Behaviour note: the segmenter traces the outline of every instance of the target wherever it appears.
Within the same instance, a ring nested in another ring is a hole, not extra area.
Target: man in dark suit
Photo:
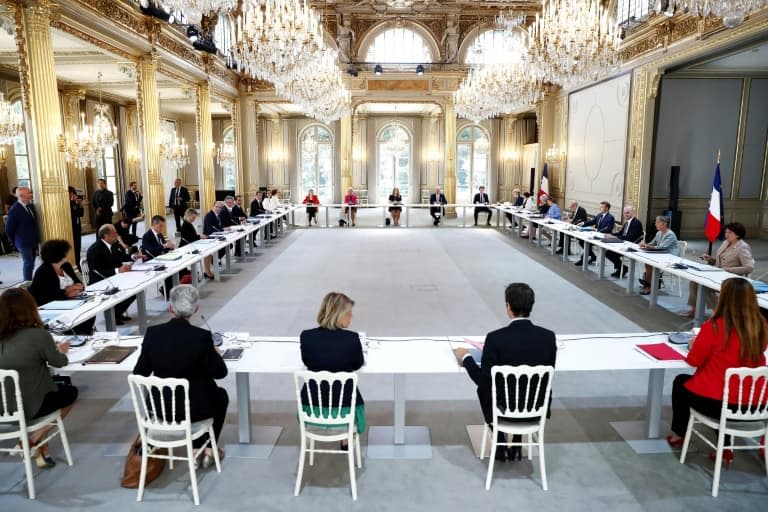
[[[23,280],[32,281],[34,265],[40,239],[38,219],[38,215],[32,202],[32,190],[28,187],[18,187],[16,191],[18,199],[9,210],[5,227],[7,236],[21,254],[23,266]]]
[[[512,283],[505,289],[506,310],[511,321],[508,326],[487,334],[482,353],[481,365],[479,366],[467,349],[458,348],[454,350],[457,359],[477,386],[477,392],[486,424],[492,424],[491,369],[495,366],[544,365],[555,366],[557,348],[555,334],[549,330],[535,325],[528,319],[535,301],[534,291],[526,283]],[[497,450],[497,459],[502,461],[511,460],[520,460],[520,447],[513,447],[508,450]],[[498,433],[499,442],[505,442],[504,434]],[[519,442],[518,436],[511,442]],[[520,402],[526,397],[519,397]]]
[[[98,187],[92,198],[92,207],[94,208],[95,216],[95,222],[94,226],[97,231],[103,224],[112,224],[112,208],[114,204],[114,196],[113,192],[107,189],[107,182],[103,179],[98,179]]]
[[[130,225],[131,234],[135,236],[136,235],[137,223],[132,220],[140,216],[141,212],[143,198],[141,194],[137,189],[137,183],[134,181],[130,183],[129,188],[125,193],[123,209],[124,216],[131,220]]]
[[[587,221],[581,224],[581,226],[594,226],[596,231],[602,233],[612,233],[614,228],[615,221],[613,216],[609,211],[611,206],[609,202],[605,201],[602,201],[599,207],[600,211],[591,221]],[[589,264],[594,263],[596,258],[591,244],[589,250]],[[580,258],[575,264],[577,266],[583,266],[583,259]],[[584,241],[580,239],[579,243],[582,248],[584,247]]]
[[[485,187],[481,186],[480,185],[478,193],[474,195],[473,204],[488,205],[490,202],[489,197],[487,193],[485,193]],[[487,225],[491,226],[492,210],[486,206],[480,206],[474,208],[474,225],[477,226],[479,213],[487,213]]]
[[[237,194],[234,198],[234,204],[231,211],[233,218],[240,219],[241,222],[247,219],[247,216],[243,208],[242,203],[242,196]]]
[[[129,272],[131,268],[131,257],[127,255],[117,243],[118,235],[114,225],[106,224],[99,229],[97,239],[88,249],[86,255],[89,271],[88,284],[93,284],[120,273]],[[125,321],[131,321],[130,317],[126,316],[126,312],[135,299],[135,295],[117,304],[114,308],[116,323],[121,326]]]
[[[266,208],[264,207],[263,198],[264,195],[262,191],[258,191],[255,199],[251,202],[250,207],[250,216],[253,217],[266,213]],[[276,236],[271,236],[271,223],[264,228],[265,230],[264,234],[265,238],[275,238]]]
[[[188,207],[188,203],[190,200],[190,195],[187,189],[183,187],[181,179],[175,179],[174,188],[171,190],[169,200],[169,207],[173,210],[176,226],[176,231],[180,232],[183,217]]]
[[[433,225],[436,226],[440,223],[441,216],[445,214],[445,210],[443,205],[448,204],[445,195],[441,191],[440,187],[436,187],[434,193],[430,195],[429,201],[430,205],[438,205],[430,208],[430,214],[433,219]]]
[[[82,232],[82,223],[81,219],[84,214],[84,210],[82,206],[82,201],[74,187],[70,186],[69,185],[68,190],[70,202],[70,208],[73,239],[73,247],[75,258],[75,265],[79,266],[81,254]]]
[[[512,207],[521,207],[524,205],[525,199],[518,188],[513,189],[513,194]],[[507,212],[505,215],[509,221],[511,226],[517,226],[512,213]]]
[[[164,234],[166,229],[166,222],[164,216],[156,215],[151,220],[151,228],[144,233],[142,240],[141,250],[147,260],[150,260],[175,248],[175,244],[171,241],[166,239]],[[167,299],[173,284],[173,278],[169,276],[164,282],[164,294]]]
[[[140,356],[133,371],[136,375],[186,379],[189,383],[189,400],[190,420],[194,422],[212,418],[215,438],[219,438],[224,422],[229,401],[226,390],[217,386],[215,380],[225,378],[228,372],[226,364],[214,346],[211,332],[190,324],[189,320],[198,309],[199,294],[197,289],[190,285],[180,285],[171,290],[169,310],[173,317],[169,322],[149,327],[144,336]],[[184,418],[185,412],[177,394],[175,415],[177,419]],[[203,468],[210,466],[212,462],[212,451],[207,448],[202,463]],[[171,420],[171,399],[170,394],[166,398],[165,418]],[[193,447],[199,448],[206,442],[207,435],[193,441]]]
[[[571,211],[571,218],[569,222],[574,225],[578,225],[582,223],[587,222],[588,219],[586,211],[583,207],[579,206],[578,202],[574,200],[570,203],[569,208]],[[561,254],[564,248],[564,242],[565,236],[561,235],[559,238],[559,244],[556,253]],[[569,249],[567,254],[570,254],[570,243],[569,245]]]
[[[225,207],[223,201],[216,201],[210,211],[204,216],[203,230],[203,234],[210,236],[215,233],[224,231],[224,217],[222,212]]]
[[[620,239],[635,243],[642,241],[643,233],[643,226],[641,221],[635,217],[634,207],[630,206],[625,206],[623,211],[624,221],[624,225],[616,232],[612,234]],[[628,272],[628,268],[621,265],[621,255],[609,250],[606,254],[606,258],[610,260],[614,266],[614,272],[610,275],[613,277],[619,277]]]

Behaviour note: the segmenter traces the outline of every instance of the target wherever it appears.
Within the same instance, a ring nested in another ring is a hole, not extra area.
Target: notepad
[[[57,301],[52,301],[40,307],[39,309],[44,310],[70,310],[75,309],[82,305],[86,301],[80,300],[55,300]]]
[[[685,356],[667,344],[665,343],[657,343],[655,344],[640,344],[636,345],[637,349],[657,360],[664,361],[673,361],[677,360],[681,361],[685,361]]]
[[[164,261],[174,261],[180,259],[181,259],[182,255],[178,253],[168,253],[164,254],[161,254],[154,258],[155,260]]]
[[[133,346],[109,346],[102,349],[85,361],[85,364],[119,364],[135,351],[137,347]]]

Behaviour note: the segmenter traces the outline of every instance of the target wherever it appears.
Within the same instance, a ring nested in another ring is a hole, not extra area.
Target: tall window
[[[318,125],[312,125],[301,133],[299,140],[301,156],[301,178],[302,190],[300,195],[305,195],[309,189],[313,189],[321,203],[333,203],[333,142],[331,134],[325,127]]]
[[[391,192],[394,187],[399,188],[401,196],[406,199],[409,195],[409,186],[411,155],[411,141],[408,132],[400,125],[393,123],[381,130],[378,139],[378,168],[377,172],[378,182],[378,203],[386,203]]]
[[[25,133],[23,132],[15,138],[13,143],[16,172],[16,185],[30,187],[31,185],[30,178],[28,153]],[[13,103],[12,108],[15,114],[22,115],[22,106],[20,100]]]
[[[236,182],[235,161],[227,161],[221,163],[223,180],[224,189],[231,190],[236,190]],[[221,144],[233,147],[234,143],[234,136],[232,127],[230,126],[225,129],[222,135],[222,139]]]
[[[430,51],[422,36],[410,29],[404,28],[392,28],[381,33],[375,38],[368,49],[365,58],[366,62],[385,63],[431,63],[432,59]]]
[[[231,37],[231,24],[228,16],[220,16],[214,31],[213,41],[219,53],[230,63],[231,49],[232,44]]]
[[[474,195],[480,186],[484,186],[488,192],[489,162],[489,144],[490,140],[486,131],[478,126],[468,126],[460,131],[457,138],[457,155],[456,159],[457,169],[457,186],[456,199],[457,203],[470,203]]]
[[[117,170],[114,146],[105,146],[103,158],[97,161],[97,165],[99,178],[105,179],[107,184],[107,188],[115,194],[115,200],[112,207],[113,212],[117,212],[119,209],[120,195],[118,192]]]

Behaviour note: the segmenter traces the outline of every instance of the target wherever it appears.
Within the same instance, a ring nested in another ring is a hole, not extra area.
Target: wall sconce
[[[280,148],[275,148],[270,150],[268,154],[268,160],[273,163],[281,163],[283,160],[283,152]]]
[[[440,157],[440,153],[437,148],[433,148],[431,149],[426,151],[425,154],[425,158],[428,163],[431,163],[439,161]]]
[[[366,159],[366,154],[364,150],[360,148],[354,148],[353,151],[352,157],[353,161],[358,162],[364,162]]]
[[[140,159],[138,153],[134,151],[132,151],[128,153],[127,157],[127,161],[130,166],[136,166],[140,163]]]
[[[553,144],[545,153],[545,161],[552,164],[558,164],[562,162],[565,158],[565,152],[560,150]]]
[[[517,161],[519,158],[519,152],[516,150],[507,150],[502,153],[502,159],[505,161]]]

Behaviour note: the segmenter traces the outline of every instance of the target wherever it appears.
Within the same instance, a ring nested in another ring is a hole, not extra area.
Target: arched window
[[[31,186],[29,166],[28,152],[25,132],[24,131],[15,137],[13,142],[14,154],[14,158],[16,170],[16,186]],[[23,116],[21,101],[17,101],[12,104],[12,109],[15,115]]]
[[[224,189],[231,190],[235,190],[237,186],[237,182],[235,168],[235,164],[233,160],[225,160],[221,162],[222,174]],[[221,143],[222,147],[225,146],[234,147],[234,135],[232,125],[223,130]]]
[[[299,144],[301,155],[301,180],[302,190],[300,196],[306,194],[309,189],[313,189],[321,203],[333,203],[333,141],[330,131],[321,125],[312,125],[304,130],[299,136]]]
[[[464,60],[466,64],[475,65],[487,65],[491,64],[515,62],[522,56],[522,51],[526,35],[524,31],[520,30],[515,30],[510,33],[506,31],[497,29],[487,30],[479,34],[471,45],[467,50]]]
[[[108,190],[112,191],[115,195],[115,200],[112,207],[113,212],[119,211],[122,200],[121,188],[119,187],[116,155],[114,146],[106,145],[104,149],[103,157],[97,161],[98,178],[106,180]],[[100,111],[108,120],[111,126],[115,126],[111,117],[111,108],[107,107]],[[99,112],[99,106],[94,112]]]
[[[386,203],[391,192],[394,187],[399,188],[401,196],[406,199],[409,195],[409,184],[411,161],[411,139],[408,132],[400,125],[392,122],[381,130],[377,139],[378,159],[377,178],[378,203]]]
[[[373,41],[369,47],[365,58],[365,62],[386,63],[432,63],[431,53],[423,37],[415,31],[407,28],[393,28],[380,33]]]
[[[456,203],[470,203],[474,194],[481,185],[489,191],[489,164],[490,140],[487,132],[478,125],[464,127],[458,134],[457,140],[456,173]]]

